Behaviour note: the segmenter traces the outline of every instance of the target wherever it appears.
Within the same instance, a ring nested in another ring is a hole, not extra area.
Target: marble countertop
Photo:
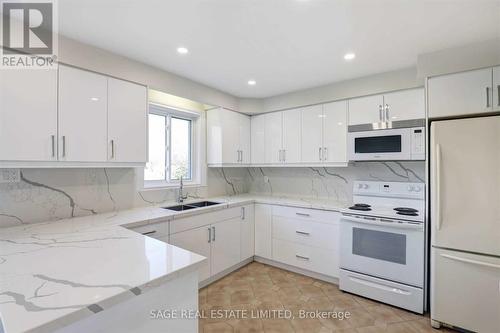
[[[176,277],[188,270],[195,269],[205,258],[199,255],[134,232],[125,228],[200,214],[243,204],[259,203],[337,211],[348,204],[326,200],[244,194],[236,196],[209,198],[222,204],[183,212],[170,211],[157,207],[147,207],[49,222],[32,224],[0,229],[0,315],[5,333],[24,332],[48,332],[91,315]]]

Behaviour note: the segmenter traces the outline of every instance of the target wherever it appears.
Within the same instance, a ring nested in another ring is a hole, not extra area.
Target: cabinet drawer
[[[232,208],[225,208],[214,212],[204,213],[184,218],[175,219],[170,222],[170,234],[172,234],[196,228],[207,225],[226,220],[242,216],[242,207],[236,207]]]
[[[325,223],[329,223],[338,224],[340,220],[340,214],[336,212],[328,211],[313,209],[297,208],[293,207],[277,206],[273,206],[273,216],[289,217],[294,218],[298,218],[306,220],[313,220]]]
[[[165,221],[167,222],[162,222],[151,224],[130,228],[129,229],[133,231],[153,238],[157,238],[157,239],[162,237],[168,235],[168,223],[170,222]]]
[[[339,259],[338,252],[308,246],[292,242],[277,239],[273,239],[273,260],[304,269],[315,272],[334,277],[338,277],[339,265]]]
[[[299,243],[305,245],[317,247],[329,250],[336,250],[340,247],[338,245],[339,239],[338,235],[339,231],[339,225],[314,222],[302,219],[274,216],[272,224],[272,233],[274,238]]]

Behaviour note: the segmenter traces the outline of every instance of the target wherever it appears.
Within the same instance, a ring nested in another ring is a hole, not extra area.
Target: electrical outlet
[[[0,183],[15,183],[20,182],[20,169],[1,169],[0,172]]]

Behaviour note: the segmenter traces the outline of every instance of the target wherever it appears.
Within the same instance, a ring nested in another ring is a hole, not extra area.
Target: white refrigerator
[[[431,252],[431,313],[432,325],[436,327],[445,324],[476,332],[495,333],[500,332],[500,115],[474,118],[435,121],[431,123],[430,156]]]

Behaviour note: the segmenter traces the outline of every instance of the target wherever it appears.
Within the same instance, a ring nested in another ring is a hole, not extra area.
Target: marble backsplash
[[[414,182],[425,182],[425,161],[413,161],[411,162],[360,162],[350,163],[349,167],[330,168],[320,167],[298,168],[291,167],[283,168],[248,168],[248,192],[277,196],[285,196],[329,199],[342,202],[352,202],[353,181],[358,180]]]
[[[0,184],[0,227],[39,222],[127,209],[175,201],[178,192],[176,188],[165,190],[140,190],[142,185],[141,169],[118,168],[98,169],[21,169],[21,182],[8,184]],[[246,169],[241,168],[208,169],[207,176],[207,186],[201,187],[185,187],[185,193],[192,198],[199,198],[226,195],[231,195],[248,192],[247,183],[248,176]]]
[[[23,169],[20,183],[0,184],[0,227],[39,222],[127,209],[175,201],[177,189],[161,190],[141,190],[140,169],[99,169]],[[352,164],[344,168],[209,168],[207,174],[207,186],[184,189],[191,198],[199,198],[237,194],[250,192],[266,195],[332,199],[337,201],[350,202],[352,194],[352,185],[354,180],[371,180],[423,182],[425,178],[425,162],[364,162]]]

